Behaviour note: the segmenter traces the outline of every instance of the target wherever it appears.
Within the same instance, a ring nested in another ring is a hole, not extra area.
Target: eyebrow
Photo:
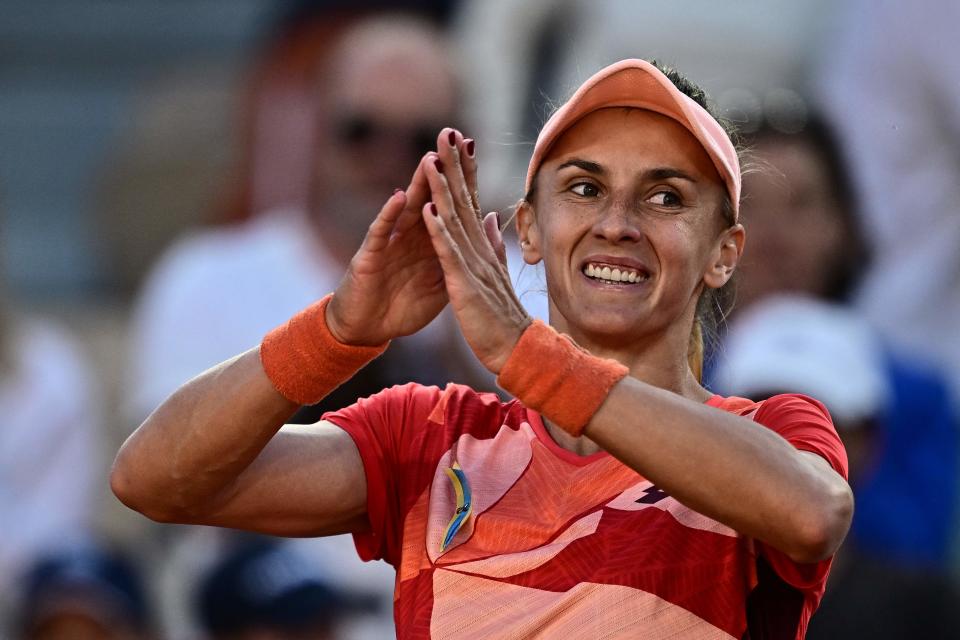
[[[647,180],[660,180],[674,178],[686,180],[696,184],[698,180],[689,174],[673,167],[657,167],[643,171],[642,177]],[[606,169],[598,163],[584,159],[574,158],[559,165],[557,171],[570,167],[576,167],[593,174],[600,175],[606,175]]]
[[[589,173],[601,175],[606,173],[605,169],[598,163],[581,159],[575,158],[562,163],[557,169],[557,171],[570,167],[577,167]]]

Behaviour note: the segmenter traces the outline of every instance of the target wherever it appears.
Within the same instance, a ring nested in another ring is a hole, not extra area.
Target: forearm
[[[748,419],[739,417],[627,377],[615,385],[588,425],[584,434],[683,504],[746,535],[762,540],[798,561],[811,562],[832,555],[844,537],[852,514],[852,496],[846,482],[816,455],[798,451],[777,433]]]
[[[117,456],[111,475],[111,485],[118,497],[129,506],[159,520],[168,520],[214,502],[251,463],[298,406],[280,394],[265,373],[260,361],[259,348],[255,348],[207,371],[185,384],[152,413],[124,444]]]

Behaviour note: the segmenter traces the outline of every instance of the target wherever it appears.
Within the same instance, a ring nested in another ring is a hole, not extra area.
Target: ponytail
[[[694,374],[698,382],[702,383],[704,359],[704,353],[705,349],[701,321],[698,316],[694,321],[690,337],[687,356],[690,369]]]

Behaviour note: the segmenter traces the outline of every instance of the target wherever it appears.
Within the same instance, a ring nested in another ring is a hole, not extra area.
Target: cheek
[[[546,261],[548,257],[569,253],[576,242],[590,231],[591,219],[587,212],[575,207],[565,207],[556,203],[551,203],[547,207],[538,209],[537,227],[540,253]]]
[[[651,242],[655,248],[659,247],[658,255],[665,266],[683,272],[698,272],[701,268],[701,264],[709,253],[712,247],[705,231],[679,221],[671,224],[664,225],[659,229],[656,237],[651,233]]]

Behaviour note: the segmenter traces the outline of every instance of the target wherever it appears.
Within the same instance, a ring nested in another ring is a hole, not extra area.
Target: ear
[[[738,223],[724,230],[719,237],[714,247],[712,259],[704,275],[704,282],[709,288],[718,289],[727,283],[732,276],[740,260],[743,250],[746,235],[743,226]]]
[[[516,209],[516,227],[524,260],[527,264],[534,265],[542,261],[542,255],[540,250],[541,242],[540,232],[533,206],[525,200],[520,200]]]

